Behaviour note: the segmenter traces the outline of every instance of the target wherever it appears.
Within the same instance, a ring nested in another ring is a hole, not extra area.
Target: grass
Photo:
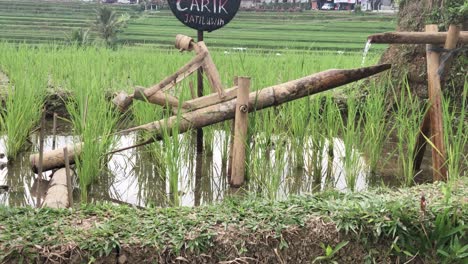
[[[291,231],[295,234],[316,235],[324,244],[334,248],[342,241],[350,241],[348,245],[336,253],[333,259],[341,261],[358,256],[354,261],[364,262],[364,257],[371,261],[404,262],[415,258],[430,263],[463,263],[467,250],[466,224],[468,213],[464,198],[467,192],[466,177],[452,184],[441,183],[394,190],[382,189],[358,193],[324,192],[316,195],[292,196],[283,201],[272,201],[254,198],[240,200],[233,198],[214,205],[198,207],[160,208],[138,209],[99,203],[92,205],[83,205],[75,210],[34,209],[27,207],[12,208],[0,206],[0,261],[37,261],[39,257],[55,259],[76,255],[83,261],[98,260],[108,256],[115,260],[116,256],[110,254],[116,251],[126,255],[129,261],[156,260],[160,258],[173,259],[180,256],[192,262],[204,255],[211,256],[210,262],[227,261],[237,258],[254,257],[260,250],[276,248],[279,255],[287,252],[295,259],[295,250],[300,248],[296,235],[291,237]],[[313,235],[300,243],[307,243],[309,256],[313,259],[325,254]],[[429,202],[425,210],[421,212],[419,199],[422,191]],[[262,255],[265,261],[276,259],[276,255]],[[349,250],[363,251],[362,255],[351,254]],[[142,247],[152,250],[141,252]],[[323,227],[324,231],[318,231],[316,227]],[[264,247],[257,247],[261,240]],[[73,245],[65,248],[61,245]],[[241,244],[239,238],[246,242]]]

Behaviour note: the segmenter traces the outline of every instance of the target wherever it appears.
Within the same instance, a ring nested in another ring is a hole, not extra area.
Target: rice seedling
[[[323,96],[313,96],[308,103],[308,116],[307,121],[309,125],[309,128],[307,132],[309,135],[308,139],[303,146],[296,146],[302,150],[305,146],[307,155],[308,165],[307,171],[311,174],[313,182],[312,186],[316,186],[320,188],[322,182],[324,167],[323,169],[324,152],[326,137],[328,132],[324,123],[324,113],[322,105],[325,101]]]
[[[466,170],[468,167],[468,157],[465,151],[468,145],[468,124],[466,120],[467,114],[467,110],[468,82],[465,80],[461,103],[459,106],[452,104],[452,100],[448,97],[444,97],[442,103],[444,135],[444,140],[446,148],[448,176],[448,180],[455,180],[466,175]]]
[[[45,72],[46,68],[42,59],[44,55],[43,51],[39,50],[35,56],[31,54],[26,46],[22,46],[16,52],[20,53],[18,59],[12,54],[5,54],[2,62],[6,64],[8,68],[10,83],[7,87],[7,91],[5,103],[5,108],[0,109],[0,121],[1,129],[6,135],[5,142],[6,150],[6,154],[9,159],[15,159],[18,154],[24,147],[33,128],[37,125],[41,115],[41,111],[44,101],[47,81]],[[42,67],[42,70],[38,70],[37,67]]]
[[[347,98],[347,115],[346,120],[342,120],[342,136],[344,144],[344,153],[343,168],[345,176],[345,179],[348,190],[352,191],[356,190],[357,179],[362,165],[360,161],[360,154],[357,150],[358,142],[360,142],[359,127],[362,119],[358,115],[358,108],[357,103],[356,94],[350,93]]]
[[[385,100],[386,98],[386,90],[384,85],[373,82],[367,89],[367,94],[366,99],[362,106],[363,123],[362,126],[362,148],[366,155],[369,168],[369,175],[375,175],[379,161],[383,160],[382,153],[384,143],[390,133],[387,129],[386,106]]]
[[[105,168],[110,156],[105,154],[111,149],[115,143],[117,138],[112,135],[118,121],[118,117],[111,103],[106,100],[105,95],[101,92],[100,88],[102,84],[100,77],[93,74],[86,74],[86,69],[76,69],[70,80],[69,86],[75,91],[74,97],[65,103],[76,133],[84,145],[82,149],[81,154],[76,161],[77,171],[81,194],[81,201],[86,203],[88,190],[89,186],[98,179],[102,172]]]
[[[424,107],[422,107],[418,99],[411,94],[410,88],[406,80],[405,85],[401,90],[399,95],[396,94],[394,89],[394,94],[396,105],[396,111],[394,116],[395,120],[395,126],[397,137],[397,148],[398,160],[400,171],[398,176],[402,185],[409,186],[413,184],[415,174],[414,169],[414,160],[417,152],[416,147],[417,137],[420,131],[420,126],[425,112]]]

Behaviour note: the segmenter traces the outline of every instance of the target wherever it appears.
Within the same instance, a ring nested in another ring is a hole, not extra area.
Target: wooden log
[[[162,91],[159,91],[144,100],[146,100],[150,103],[160,105],[164,107],[169,106],[174,108],[178,108],[179,106],[179,99],[176,97]],[[143,96],[144,99],[145,97],[144,98],[145,89],[142,87],[140,87],[135,90],[134,98],[136,99],[135,95],[139,94],[141,95],[137,97]],[[187,102],[182,102],[180,106],[185,109],[189,109],[192,108],[191,104]]]
[[[433,50],[434,46],[428,43],[426,46],[427,69],[428,79],[429,101],[430,105],[429,108],[430,122],[431,140],[433,143],[432,153],[433,173],[433,181],[447,180],[447,172],[445,164],[445,148],[443,134],[441,95],[441,86],[440,77],[437,72],[439,67],[439,61],[440,57],[439,53]],[[439,26],[435,25],[426,25],[426,31],[431,32],[437,32]]]
[[[263,109],[269,107],[279,105],[297,99],[331,89],[346,84],[365,78],[386,70],[390,69],[391,64],[380,65],[349,70],[329,70],[318,73],[299,79],[278,85],[267,87],[249,94],[249,112]],[[182,133],[190,129],[202,127],[230,119],[234,118],[235,103],[235,99],[227,101],[184,114],[180,119],[174,116],[167,119],[158,121],[121,131],[121,133],[127,133],[137,131],[141,131],[156,132],[158,137],[162,136],[163,129],[170,128],[178,122],[179,130]]]
[[[123,113],[127,111],[129,106],[132,104],[133,100],[133,95],[128,95],[125,91],[124,93],[123,91],[119,93],[113,98],[112,103],[116,106],[119,111]]]
[[[413,167],[415,173],[420,170],[426,147],[427,142],[426,138],[430,138],[430,112],[428,111],[425,115],[421,126],[420,131],[417,137],[417,141],[415,147],[415,152],[416,154]],[[446,41],[444,47],[444,49],[450,50],[456,48],[459,36],[460,31],[460,27],[455,25],[450,25]],[[450,60],[445,62],[445,72],[450,68]],[[443,74],[440,78],[443,78]]]
[[[230,185],[233,187],[237,188],[243,185],[245,177],[245,156],[246,158],[245,152],[247,135],[248,121],[248,106],[249,102],[250,82],[250,78],[246,77],[239,77],[238,80],[239,85],[238,94],[236,101],[235,118],[235,127],[233,149],[232,151],[233,155],[232,161]]]
[[[377,43],[400,44],[438,44],[442,45],[445,43],[448,33],[446,32],[387,32],[385,33],[370,35],[367,39],[373,43]],[[468,31],[462,31],[459,38],[458,42],[464,44],[468,44]]]
[[[390,64],[383,64],[375,66],[348,70],[329,70],[321,72],[289,82],[269,87],[250,93],[249,98],[248,111],[251,112],[278,105],[297,99],[315,94],[368,77],[392,68]],[[165,130],[171,134],[172,126],[178,126],[179,133],[183,133],[189,130],[203,127],[234,118],[235,102],[235,98],[231,100],[213,105],[183,114],[179,117],[175,116],[136,127],[120,131],[119,133],[123,134],[138,131],[146,131],[154,133],[153,137],[146,141],[133,146],[126,147],[115,150],[109,153],[110,154],[151,143],[152,141],[162,139]],[[45,155],[44,167],[49,169],[58,167],[63,164],[64,160],[63,153],[52,153],[50,152]],[[75,149],[69,148],[70,162],[79,155],[82,147],[82,143],[76,146]],[[34,169],[37,158],[37,154],[33,154],[30,158]]]
[[[65,208],[69,207],[68,196],[67,178],[66,173],[66,168],[61,168],[54,173],[49,183],[48,189],[45,195],[44,201],[41,207],[60,208]],[[62,149],[59,150],[63,151]]]
[[[225,90],[225,94],[224,98],[220,98],[218,94],[216,93],[215,93],[201,97],[186,101],[187,105],[188,103],[191,111],[206,107],[212,105],[227,101],[237,97],[237,86],[233,87]]]
[[[146,100],[151,101],[151,97],[159,91],[166,91],[173,87],[178,83],[190,75],[194,72],[201,67],[207,54],[202,51],[188,63],[179,69],[173,74],[167,77],[163,80],[157,84],[149,88],[143,90],[143,92],[139,89],[135,91],[133,98],[139,100]]]
[[[46,171],[63,167],[65,163],[63,152],[63,148],[59,148],[45,153],[44,154],[42,167],[43,171]],[[80,143],[73,146],[67,146],[69,156],[70,164],[74,164],[75,153],[81,153],[82,143]],[[38,153],[30,155],[30,161],[33,172],[37,173],[39,165],[39,155]]]
[[[225,97],[223,85],[222,85],[219,73],[204,42],[200,40],[197,44],[200,49],[202,53],[206,53],[206,55],[204,59],[204,62],[202,66],[205,74],[207,75],[211,88],[213,92],[217,92],[220,98],[224,98]]]

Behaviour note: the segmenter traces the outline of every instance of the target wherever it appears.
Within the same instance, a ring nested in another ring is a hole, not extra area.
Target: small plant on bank
[[[350,241],[343,241],[339,243],[334,247],[334,248],[329,245],[325,246],[322,242],[320,245],[324,251],[325,255],[317,257],[311,262],[314,263],[327,263],[338,264],[338,262],[334,260],[333,259],[337,252],[347,245]]]

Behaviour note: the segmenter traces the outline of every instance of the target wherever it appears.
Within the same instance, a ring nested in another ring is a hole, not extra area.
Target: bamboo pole
[[[235,118],[235,127],[233,148],[232,153],[233,153],[232,162],[232,169],[230,183],[231,187],[240,187],[244,183],[245,175],[245,152],[247,135],[248,121],[248,109],[250,86],[250,77],[239,77],[238,80],[239,85],[238,94],[236,101]]]
[[[61,168],[65,165],[65,162],[62,148],[59,148],[45,153],[42,162],[42,171],[46,171],[54,169]],[[68,153],[70,162],[70,164],[74,164],[75,160],[75,153],[81,153],[82,143],[72,146],[67,146]],[[30,155],[30,161],[32,170],[36,173],[39,171],[39,167],[40,155],[38,153]]]
[[[235,123],[235,117],[234,117],[231,122],[231,129],[229,149],[228,163],[227,170],[227,178],[230,183],[230,181],[232,173],[232,168],[233,150],[234,139]],[[238,84],[238,76],[235,76],[234,79],[234,84],[237,88]],[[236,95],[237,97],[237,92]]]
[[[249,98],[248,111],[251,112],[278,105],[297,99],[315,94],[368,77],[389,69],[391,66],[389,63],[375,66],[348,70],[328,70],[285,83],[272,86],[256,91],[250,93]],[[110,154],[151,143],[162,138],[164,131],[171,133],[173,126],[178,126],[179,133],[183,133],[189,130],[196,129],[234,118],[235,102],[235,98],[231,100],[213,105],[183,114],[179,117],[175,116],[118,132],[122,134],[139,131],[146,131],[154,133],[152,138],[146,141],[133,146],[126,147],[115,150],[109,153]],[[52,151],[45,154],[44,168],[51,169],[62,166],[64,161],[63,153],[54,153]],[[72,163],[75,157],[79,156],[82,146],[82,142],[74,148],[69,148],[70,162]],[[30,158],[33,170],[37,168],[37,154],[32,154]]]
[[[387,32],[385,33],[376,34],[368,36],[368,40],[372,43],[378,43],[401,44],[437,44],[444,45],[448,34],[447,32]],[[468,44],[468,31],[461,31],[460,36],[458,42],[464,44]]]
[[[427,143],[426,138],[430,138],[430,110],[425,115],[418,135],[416,144],[415,149],[416,157],[415,155],[414,168],[413,166],[415,172],[419,171],[421,166],[425,151]],[[444,49],[449,50],[455,49],[458,42],[460,32],[460,27],[456,25],[450,25],[446,41],[445,42]],[[450,66],[450,60],[445,62],[445,66],[446,72]],[[443,75],[439,77],[443,79]]]
[[[69,207],[72,207],[73,205],[73,189],[71,177],[70,168],[70,164],[68,156],[68,150],[66,146],[65,148],[63,148],[64,157],[65,165],[66,180],[68,199],[68,203]]]
[[[55,149],[56,147],[56,138],[57,122],[57,115],[58,117],[57,113],[54,112],[53,115],[53,126],[52,130],[53,138],[52,145],[52,149]]]
[[[49,186],[46,193],[42,207],[59,208],[66,208],[70,206],[69,201],[68,192],[67,177],[65,168],[61,168],[54,173],[49,183]],[[64,149],[59,149],[62,151]]]
[[[44,151],[44,143],[45,123],[45,109],[43,109],[42,112],[40,127],[39,146],[39,153],[37,157],[38,161],[37,160],[38,165],[37,172],[36,170],[38,180],[37,191],[36,189],[37,196],[36,203],[36,207],[39,208],[41,204],[41,198],[39,190],[39,186],[41,185],[43,169]]]
[[[427,68],[430,109],[429,107],[430,122],[431,140],[433,143],[432,153],[433,175],[433,181],[447,180],[447,173],[445,165],[445,150],[443,134],[442,112],[441,99],[441,90],[440,77],[437,72],[439,67],[439,61],[440,57],[439,53],[433,50],[434,46],[428,43],[426,46]],[[431,32],[437,32],[438,26],[433,24],[431,25],[426,25],[426,31]]]

